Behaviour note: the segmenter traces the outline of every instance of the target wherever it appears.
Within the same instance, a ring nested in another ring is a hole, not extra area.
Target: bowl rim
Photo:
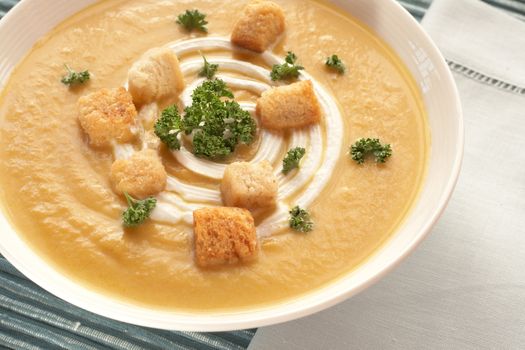
[[[395,268],[413,252],[429,233],[443,213],[451,197],[458,180],[464,153],[464,124],[462,110],[457,87],[445,59],[433,41],[416,20],[395,0],[382,0],[392,7],[392,15],[397,16],[411,28],[419,32],[428,45],[428,54],[434,58],[433,62],[443,73],[443,85],[451,89],[453,97],[452,107],[457,117],[457,149],[448,181],[437,203],[433,207],[425,223],[410,243],[393,258],[383,263],[381,268],[368,279],[349,288],[340,288],[337,293],[333,293],[318,300],[314,298],[316,291],[308,293],[294,301],[278,303],[265,307],[233,313],[207,315],[203,313],[189,313],[174,311],[163,311],[148,309],[100,294],[86,287],[80,286],[50,266],[44,267],[61,279],[82,289],[89,298],[85,299],[73,294],[63,286],[51,284],[53,281],[38,273],[19,257],[14,254],[0,241],[0,252],[7,260],[32,281],[50,293],[78,307],[115,320],[142,326],[171,330],[194,331],[227,331],[272,325],[300,318],[323,310],[359,293],[374,284]],[[22,0],[12,8],[0,22],[0,33],[12,26],[14,21],[39,0]],[[138,318],[136,313],[115,312],[115,307],[125,309],[130,307],[138,310],[143,309],[145,314]],[[17,236],[16,231],[7,220],[6,215],[0,211],[0,222]],[[337,280],[321,287],[319,291],[325,291],[338,285],[341,281]],[[43,259],[32,252],[38,260],[44,263]],[[104,302],[89,302],[89,299],[100,300]],[[0,82],[0,89],[4,88],[4,82]],[[91,5],[98,0],[92,0]],[[9,72],[6,81],[11,76]],[[23,243],[30,250],[29,246]]]

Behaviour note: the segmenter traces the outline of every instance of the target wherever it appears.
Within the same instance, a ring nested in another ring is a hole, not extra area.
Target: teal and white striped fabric
[[[175,332],[145,328],[118,322],[98,316],[73,306],[55,297],[28,280],[0,255],[0,348],[19,349],[179,349],[246,349],[255,334],[255,330],[249,330],[220,333]],[[483,1],[510,13],[520,19],[525,20],[525,0],[485,0]],[[418,20],[423,17],[432,0],[398,0]],[[0,0],[0,18],[16,4],[19,0]]]
[[[16,349],[121,349],[126,350],[157,349],[246,349],[256,330],[250,330],[220,333],[175,332],[145,328],[114,321],[85,311],[55,297],[28,280],[2,257],[0,257],[0,348],[4,347]]]

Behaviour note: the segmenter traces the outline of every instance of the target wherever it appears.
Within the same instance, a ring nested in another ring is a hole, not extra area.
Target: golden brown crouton
[[[254,259],[257,254],[257,243],[256,230],[253,217],[249,211],[245,209],[228,207],[217,207],[200,209],[193,212],[194,224],[195,256],[197,264],[202,267],[213,266],[223,264],[234,263],[238,261],[248,261]]]
[[[120,87],[115,89],[103,89],[93,93],[83,96],[78,100],[79,120],[81,126],[88,136],[92,145],[97,147],[106,146],[113,140],[123,143],[129,142],[135,137],[134,130],[136,126],[136,117],[137,113],[130,94],[124,88]]]
[[[264,161],[257,164],[245,162],[236,162],[228,165],[225,170],[221,184],[221,191],[224,204],[228,206],[241,207],[251,209],[274,206],[276,201],[278,186],[276,178],[272,171],[272,167],[268,161]]]
[[[150,149],[134,153],[129,159],[119,159],[114,162],[111,168],[110,178],[116,193],[121,194],[125,191],[134,197],[141,198],[159,193],[164,189],[167,181],[167,175],[163,165],[156,152]]]
[[[184,87],[184,81],[177,57],[170,48],[155,48],[146,52],[138,61],[134,63],[128,73],[128,87],[134,101],[137,105],[141,105],[164,99],[168,97],[177,96]]]
[[[258,100],[256,110],[262,126],[271,129],[296,128],[318,123],[321,117],[321,109],[313,88],[312,82],[308,80],[298,82],[285,86],[276,87],[264,92]]]
[[[261,0],[259,1],[254,1],[245,7],[240,17],[234,26],[231,37],[232,43],[247,49],[261,53],[265,51],[285,30],[285,19],[283,10],[280,6],[270,1]]]

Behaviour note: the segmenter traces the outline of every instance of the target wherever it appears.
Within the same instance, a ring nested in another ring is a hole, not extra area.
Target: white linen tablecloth
[[[395,271],[373,287],[337,306],[307,318],[258,330],[248,349],[525,349],[525,23],[476,0],[434,0],[422,23],[448,60],[459,89],[464,110],[466,138],[463,168],[455,193],[444,215],[427,240]]]

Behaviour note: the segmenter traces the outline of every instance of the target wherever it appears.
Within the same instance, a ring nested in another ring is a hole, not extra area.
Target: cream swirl
[[[278,199],[279,203],[275,212],[260,223],[257,228],[258,236],[267,236],[287,226],[289,207],[297,204],[306,208],[323,189],[330,178],[341,152],[343,132],[342,118],[335,102],[316,80],[307,73],[301,71],[300,80],[311,80],[323,111],[324,117],[319,125],[292,131],[290,137],[287,141],[282,134],[260,129],[260,141],[257,151],[250,162],[258,162],[266,159],[272,164],[279,183]],[[221,205],[221,196],[219,191],[192,185],[173,176],[169,176],[166,190],[157,196],[158,204],[150,217],[160,222],[173,223],[184,222],[191,225],[193,210],[204,207]],[[235,90],[245,90],[260,96],[265,90],[282,84],[270,81],[270,69],[227,57],[208,57],[208,63],[220,65],[220,73],[217,77],[225,81],[229,87]],[[245,51],[233,46],[227,38],[200,38],[174,43],[170,47],[181,60],[181,70],[185,76],[194,75],[202,66],[202,60],[183,60],[185,55],[209,51],[224,51],[231,55],[234,51]],[[192,172],[218,181],[222,178],[226,165],[197,157],[183,147],[178,151],[174,151],[173,155],[182,166]],[[286,150],[293,147],[304,147],[306,151],[299,171],[293,171],[286,175],[282,174],[282,156]],[[204,79],[195,79],[182,93],[181,98],[183,106],[191,105],[191,95],[194,89],[202,83]],[[260,55],[267,65],[281,64],[283,61],[268,51]],[[114,146],[116,158],[126,158],[133,149],[126,145]],[[239,101],[242,108],[255,116],[255,104],[251,102]]]

